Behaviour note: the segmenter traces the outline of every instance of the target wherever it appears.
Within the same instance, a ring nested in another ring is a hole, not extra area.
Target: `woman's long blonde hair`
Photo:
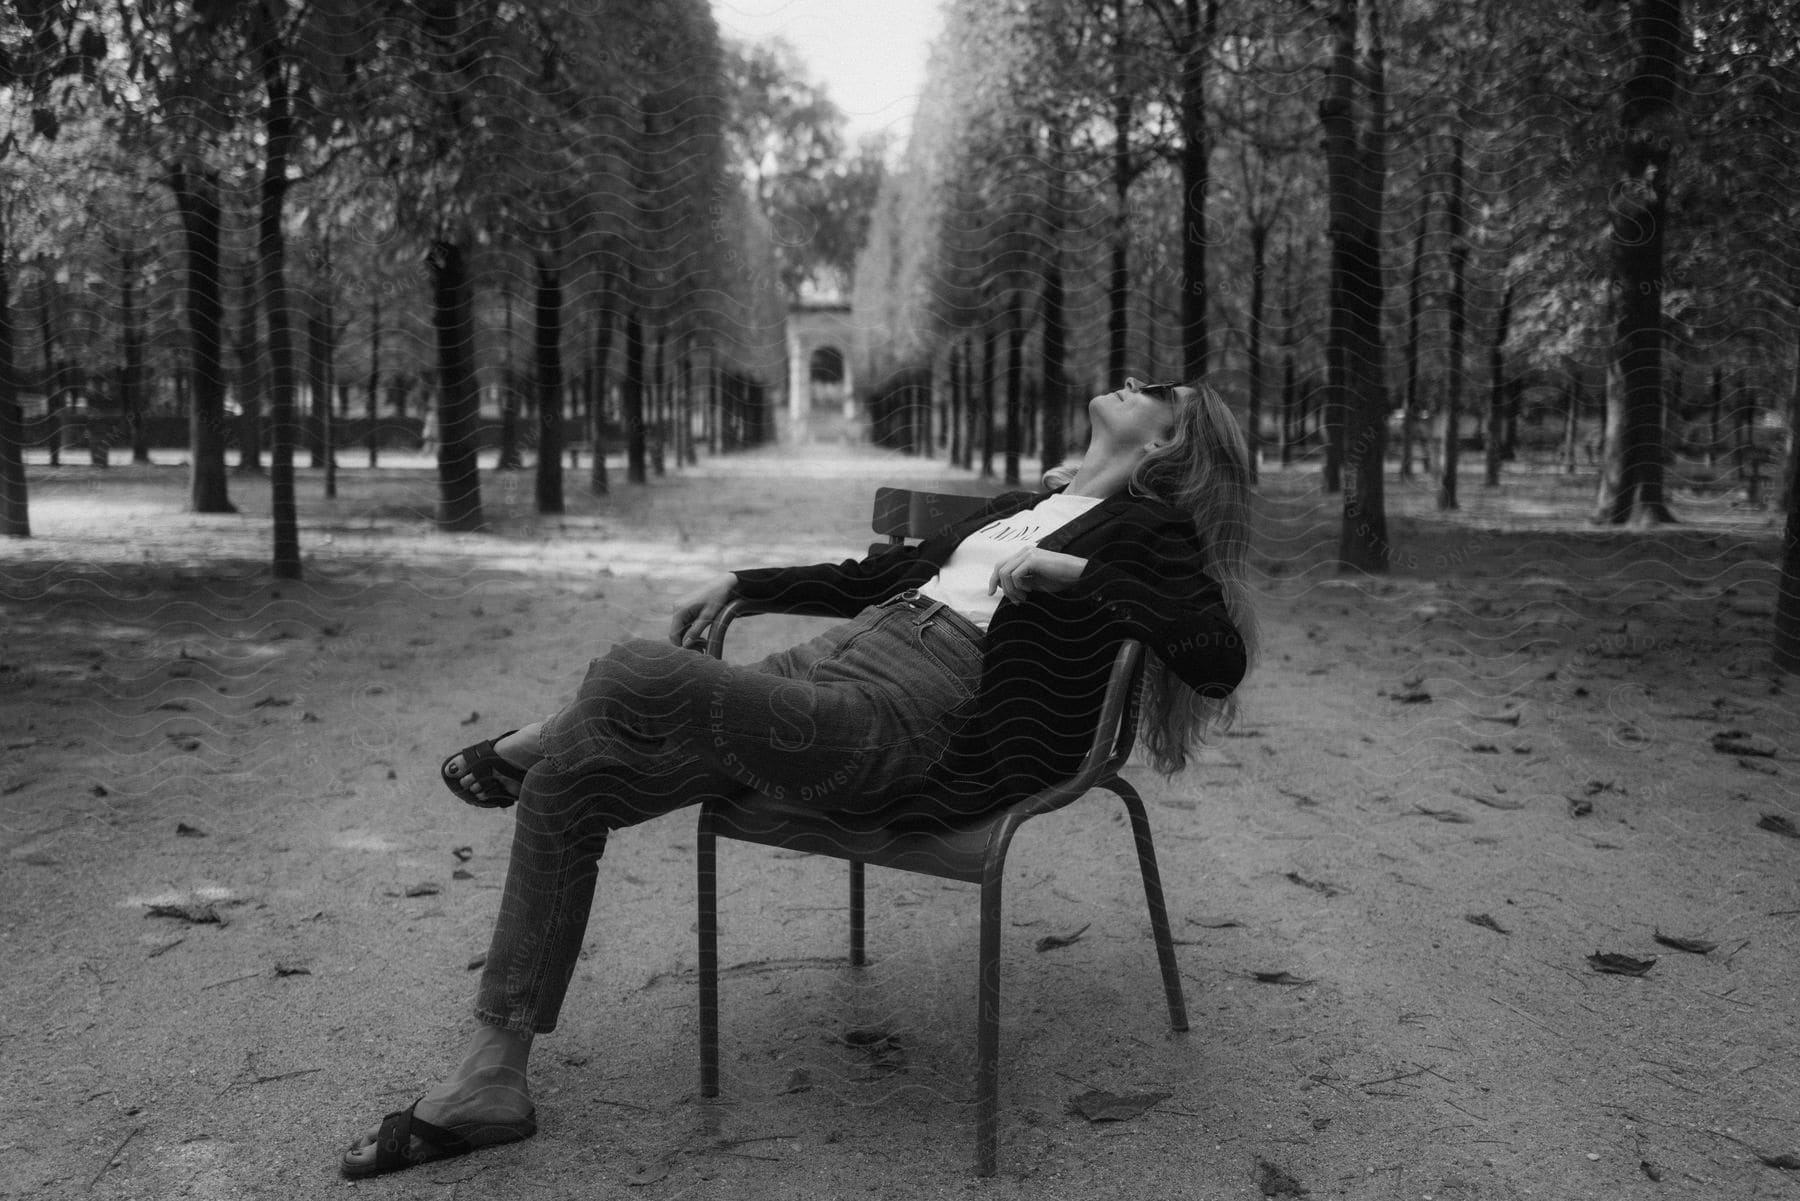
[[[1245,577],[1251,527],[1249,450],[1242,430],[1226,402],[1209,383],[1197,381],[1177,388],[1174,422],[1168,442],[1148,454],[1135,469],[1127,486],[1134,493],[1162,501],[1191,516],[1204,544],[1208,573],[1221,586],[1228,614],[1237,630],[1248,667],[1254,663],[1258,642],[1257,625]],[[1236,692],[1209,695],[1188,686],[1153,655],[1148,658],[1139,706],[1138,735],[1154,769],[1168,776],[1186,767],[1191,749],[1211,731],[1227,728],[1239,712]],[[1047,486],[1067,483],[1069,476],[1059,468],[1045,476]]]

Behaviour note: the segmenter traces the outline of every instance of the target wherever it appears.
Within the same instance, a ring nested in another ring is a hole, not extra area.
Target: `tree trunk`
[[[1295,359],[1290,349],[1284,357],[1284,372],[1282,398],[1281,443],[1281,461],[1283,468],[1291,465],[1295,435],[1295,410],[1297,402],[1296,369]]]
[[[441,238],[433,242],[429,255],[433,284],[433,318],[437,341],[439,442],[438,457],[440,496],[437,520],[440,527],[455,531],[473,530],[483,525],[478,464],[479,391],[474,353],[475,331],[473,287],[468,268],[464,241]]]
[[[1023,346],[1026,334],[1024,306],[1021,292],[1013,293],[1013,310],[1007,338],[1007,359],[1005,374],[1004,482],[1011,487],[1020,484],[1021,436],[1021,403],[1024,371]]]
[[[23,458],[24,429],[22,408],[18,401],[16,365],[14,358],[14,327],[10,298],[10,267],[12,251],[4,206],[0,206],[0,534],[21,538],[30,536],[27,478]]]
[[[1706,462],[1709,468],[1716,468],[1720,441],[1720,424],[1722,408],[1722,370],[1719,365],[1715,364],[1712,371]]]
[[[1261,221],[1252,220],[1250,232],[1251,246],[1251,287],[1248,318],[1248,407],[1246,429],[1250,482],[1258,480],[1261,458],[1261,427],[1263,406],[1265,321],[1264,316],[1266,255],[1269,227]],[[1196,374],[1190,372],[1189,378],[1197,378]]]
[[[1044,385],[1044,431],[1040,461],[1047,472],[1066,457],[1069,438],[1066,427],[1066,414],[1069,403],[1069,382],[1064,364],[1069,336],[1066,295],[1062,281],[1062,233],[1054,229],[1044,259],[1044,338],[1040,371]],[[1051,170],[1060,175],[1060,168],[1053,166]]]
[[[640,315],[634,306],[627,315],[625,325],[625,365],[621,399],[627,439],[627,482],[644,485],[648,479],[647,443],[645,413],[645,345]]]
[[[1734,406],[1738,424],[1736,456],[1739,476],[1745,486],[1745,505],[1750,508],[1762,508],[1761,491],[1761,461],[1755,441],[1754,431],[1758,407],[1755,392],[1741,387],[1737,389],[1742,398]]]
[[[539,426],[536,471],[536,504],[538,513],[564,513],[562,470],[563,429],[563,374],[561,356],[563,301],[559,270],[546,254],[539,254],[537,264],[534,372]]]
[[[1680,135],[1677,101],[1685,57],[1682,0],[1639,0],[1631,8],[1630,31],[1635,62],[1625,88],[1619,119],[1619,177],[1609,190],[1612,285],[1617,308],[1613,358],[1618,387],[1609,389],[1608,442],[1594,518],[1597,523],[1647,525],[1673,521],[1664,496],[1664,336],[1662,326],[1664,247],[1673,147]]]
[[[322,449],[324,476],[324,496],[332,500],[337,496],[336,417],[333,402],[336,385],[335,358],[337,329],[333,303],[328,292],[320,299],[312,317],[314,324],[311,332],[318,376],[315,410],[319,423],[319,443]],[[329,279],[329,258],[324,266]]]
[[[279,51],[271,39],[262,53],[266,103],[265,112],[264,169],[259,198],[258,257],[268,338],[271,431],[270,472],[273,537],[272,571],[275,578],[300,579],[302,574],[298,535],[293,459],[297,436],[295,425],[298,381],[293,340],[293,299],[285,271],[285,240],[283,214],[287,185],[287,164],[293,150],[295,132]]]
[[[185,236],[187,313],[190,332],[193,381],[190,414],[190,508],[198,513],[235,513],[228,496],[225,462],[225,386],[221,282],[221,216],[217,180],[210,173],[178,163],[171,166],[169,174]]]
[[[1412,476],[1413,451],[1418,434],[1418,390],[1424,262],[1427,248],[1430,217],[1429,191],[1421,196],[1418,230],[1415,237],[1409,283],[1402,424],[1402,446],[1398,466],[1399,478],[1408,479]]]
[[[1778,669],[1791,674],[1800,674],[1800,338],[1796,338],[1794,371],[1789,394],[1782,491],[1785,515],[1779,581],[1773,627],[1773,660]],[[1795,311],[1800,311],[1800,290],[1796,290],[1791,300]]]
[[[1504,380],[1504,345],[1507,339],[1514,296],[1514,286],[1509,282],[1504,289],[1489,350],[1489,387],[1484,438],[1484,484],[1490,488],[1500,485],[1502,461],[1505,453],[1506,386]]]
[[[1367,10],[1368,48],[1366,56],[1358,55],[1357,36],[1361,0],[1340,0],[1334,18],[1334,48],[1321,115],[1325,133],[1332,255],[1332,304],[1329,336],[1336,345],[1340,379],[1331,388],[1344,421],[1343,516],[1338,556],[1341,569],[1385,573],[1390,557],[1383,490],[1387,405],[1383,363],[1381,231],[1385,165],[1381,110],[1384,69],[1376,8]],[[1359,102],[1357,82],[1364,79],[1367,93]]]
[[[1219,0],[1206,0],[1204,19],[1201,14],[1201,0],[1185,0],[1180,90],[1182,146],[1180,156],[1184,208],[1182,218],[1183,285],[1180,304],[1184,380],[1196,381],[1205,375],[1208,365],[1207,302],[1207,207],[1210,178],[1210,134],[1206,120],[1205,69],[1219,13]],[[1254,424],[1252,431],[1252,480],[1256,461]],[[1261,286],[1261,275],[1255,275],[1254,286]]]
[[[606,459],[604,428],[609,380],[608,367],[612,326],[611,313],[603,301],[599,308],[594,331],[593,362],[593,387],[590,398],[589,422],[592,457],[589,486],[591,494],[606,495],[610,489]]]
[[[980,446],[981,456],[980,474],[984,478],[990,478],[994,475],[993,465],[995,433],[994,403],[1000,369],[998,350],[999,331],[991,321],[983,336],[981,382],[979,397]]]
[[[1128,0],[1116,0],[1116,30],[1113,48],[1113,146],[1111,164],[1114,204],[1108,283],[1108,379],[1111,386],[1119,386],[1127,372],[1130,288],[1128,249],[1130,234],[1129,193],[1134,173],[1131,151],[1131,130],[1133,115],[1133,95],[1128,73]],[[984,445],[984,477],[991,475]],[[991,388],[984,409],[991,410]]]
[[[964,431],[963,417],[966,387],[964,360],[966,354],[964,339],[958,337],[951,341],[949,367],[950,383],[946,419],[949,441],[949,462],[956,467],[963,467]]]
[[[378,466],[379,452],[379,399],[381,344],[381,308],[379,291],[372,289],[370,320],[370,360],[367,387],[366,412],[369,425],[367,446],[369,467],[373,469]]]
[[[1581,391],[1579,378],[1572,369],[1567,375],[1564,387],[1566,404],[1565,429],[1562,450],[1563,470],[1565,474],[1574,474],[1578,468],[1577,449],[1579,434],[1579,417],[1581,405]]]
[[[522,466],[518,435],[519,431],[520,401],[519,376],[516,365],[513,331],[513,298],[510,289],[502,291],[503,313],[503,347],[500,407],[500,444],[496,470],[519,470]]]
[[[45,272],[40,277],[38,284],[38,309],[43,388],[46,399],[47,434],[45,439],[51,467],[61,466],[62,432],[62,373],[56,359],[52,286],[49,273]]]
[[[1459,104],[1453,114],[1450,166],[1450,188],[1445,204],[1445,240],[1448,251],[1449,292],[1446,302],[1446,369],[1442,419],[1439,485],[1435,507],[1443,512],[1459,509],[1457,489],[1460,454],[1461,402],[1464,384],[1464,342],[1466,319],[1467,224],[1464,191],[1464,144],[1461,131],[1462,111]]]
[[[263,474],[262,445],[264,420],[263,403],[267,390],[265,349],[259,338],[258,266],[253,255],[242,276],[235,337],[236,391],[241,411],[237,420],[238,474]]]
[[[667,398],[664,351],[666,331],[659,325],[651,352],[647,390],[650,406],[648,429],[651,471],[659,478],[666,474]]]
[[[146,340],[143,306],[138,299],[138,255],[130,249],[122,252],[121,323],[122,364],[120,374],[120,399],[130,444],[133,464],[150,464],[144,392],[144,373]]]
[[[1281,415],[1281,465],[1285,468],[1291,464],[1298,433],[1296,428],[1298,395],[1295,347],[1297,340],[1297,306],[1293,276],[1293,240],[1290,239],[1283,255],[1283,339],[1284,370]]]

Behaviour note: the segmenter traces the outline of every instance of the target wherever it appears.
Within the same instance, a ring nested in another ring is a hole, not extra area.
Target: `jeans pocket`
[[[944,628],[934,619],[928,618],[912,628],[912,640],[921,657],[933,670],[934,681],[946,689],[946,698],[951,702],[944,708],[954,708],[974,697],[978,686],[981,664],[980,650],[959,635]]]

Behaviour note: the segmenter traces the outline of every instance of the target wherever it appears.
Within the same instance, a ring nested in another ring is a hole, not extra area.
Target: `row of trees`
[[[1384,505],[1391,415],[1401,413],[1401,471],[1428,448],[1441,508],[1455,508],[1468,418],[1480,424],[1485,483],[1499,486],[1507,423],[1524,395],[1578,415],[1583,396],[1603,397],[1602,468],[1592,516],[1601,523],[1649,525],[1669,520],[1670,429],[1683,379],[1727,380],[1751,411],[1787,411],[1787,535],[1778,640],[1788,665],[1800,668],[1800,533],[1792,425],[1800,397],[1800,263],[1791,232],[1800,221],[1800,18],[1778,6],[1728,2],[1687,11],[1682,0],[1604,0],[1582,5],[1323,0],[1274,7],[1235,0],[963,0],[951,4],[911,143],[880,199],[857,275],[857,308],[877,336],[865,372],[881,378],[929,369],[948,398],[940,436],[965,457],[994,430],[1010,482],[1032,437],[1047,465],[1064,455],[1071,400],[1140,376],[1229,375],[1257,439],[1278,393],[1285,421],[1299,393],[1322,392],[1326,485],[1344,498],[1338,558],[1351,571],[1385,571],[1393,554]]]
[[[0,527],[29,532],[17,397],[26,390],[56,397],[98,376],[136,430],[158,396],[179,396],[190,419],[191,505],[200,512],[231,511],[225,435],[235,425],[243,468],[271,474],[276,574],[299,573],[293,462],[303,400],[310,395],[315,467],[335,462],[318,437],[345,408],[345,380],[355,380],[370,423],[423,382],[437,443],[440,525],[467,530],[483,521],[477,456],[482,379],[503,381],[502,460],[516,464],[519,437],[535,443],[538,510],[562,510],[562,442],[572,406],[586,419],[597,489],[606,487],[601,420],[615,402],[625,430],[629,480],[662,463],[659,431],[667,430],[676,462],[693,459],[696,430],[716,443],[768,431],[757,397],[784,376],[784,306],[808,284],[846,277],[882,162],[880,145],[847,151],[842,117],[784,47],[723,44],[706,0],[260,0],[120,5],[43,0],[0,15]]]

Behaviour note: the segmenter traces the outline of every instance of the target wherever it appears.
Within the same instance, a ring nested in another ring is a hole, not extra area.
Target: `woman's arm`
[[[1031,494],[1013,493],[998,496],[976,514],[939,535],[914,546],[896,546],[864,558],[802,566],[737,570],[735,595],[788,609],[831,616],[853,617],[864,608],[929,581],[963,537],[991,521],[1018,511],[1031,501]]]

